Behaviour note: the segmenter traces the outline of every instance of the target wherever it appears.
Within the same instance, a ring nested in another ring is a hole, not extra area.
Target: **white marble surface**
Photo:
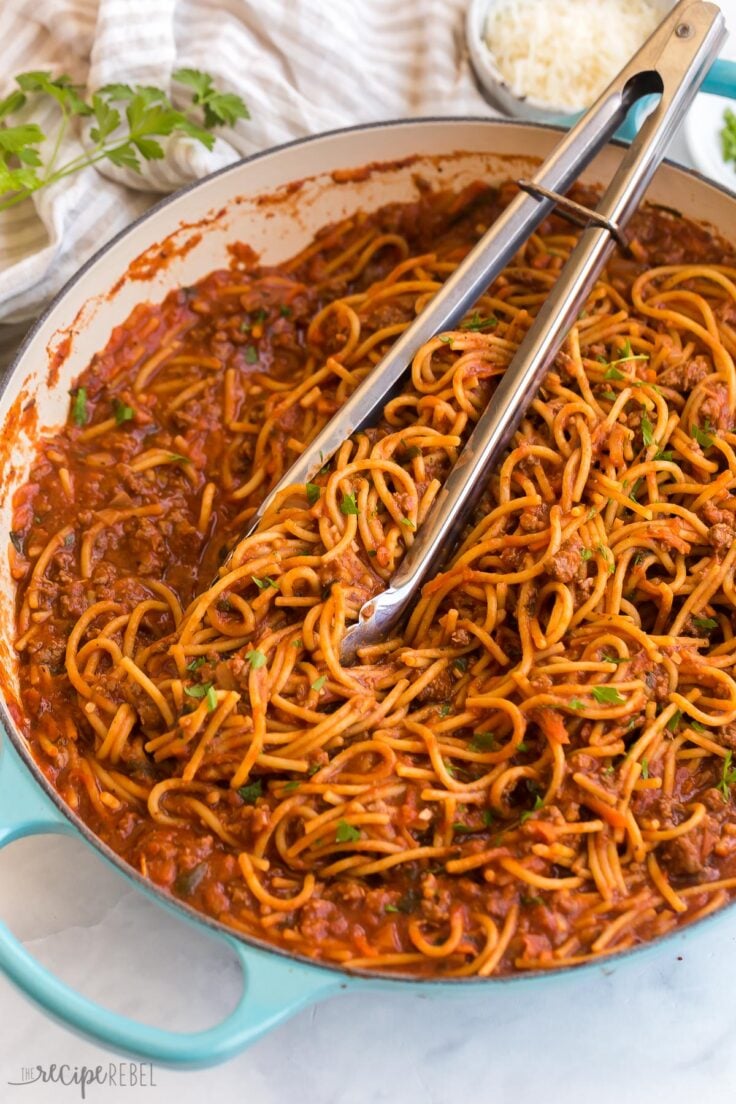
[[[587,972],[530,986],[468,991],[460,996],[422,998],[399,993],[354,993],[327,1001],[299,1015],[226,1064],[209,1070],[183,1073],[154,1069],[154,1088],[88,1087],[87,1100],[104,1104],[195,1104],[214,1097],[252,1104],[442,1104],[454,1100],[493,1104],[550,1102],[613,1104],[732,1102],[736,1094],[736,918],[735,910],[686,940],[673,942],[611,970]],[[44,963],[89,996],[112,1008],[171,1029],[192,1030],[217,1022],[234,1004],[240,992],[239,970],[231,954],[147,902],[81,844],[48,836],[15,843],[0,854],[0,915]],[[0,1101],[9,1104],[61,1104],[80,1100],[79,1088],[45,1084],[14,1086],[24,1066],[62,1064],[94,1067],[113,1056],[50,1021],[0,977]],[[669,156],[688,163],[684,140],[678,135]]]

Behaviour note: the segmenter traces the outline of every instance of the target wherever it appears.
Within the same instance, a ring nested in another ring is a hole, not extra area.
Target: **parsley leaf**
[[[259,359],[258,349],[253,345],[248,345],[245,350],[245,359],[246,363],[251,365],[257,363]]]
[[[646,780],[649,778],[649,766],[647,757],[642,757],[641,764],[641,777]]]
[[[335,841],[339,843],[354,842],[360,839],[361,834],[359,829],[350,824],[346,820],[342,819],[338,821],[335,837]]]
[[[213,684],[211,681],[206,683],[200,684],[185,688],[185,694],[194,699],[206,699],[209,711],[213,711],[217,705],[217,700]]]
[[[491,731],[485,732],[475,732],[469,746],[473,750],[482,752],[483,751],[494,750],[498,747],[495,733]]]
[[[327,680],[327,675],[322,675],[315,680],[311,685],[311,689],[315,691],[321,690],[324,686]]]
[[[319,486],[310,482],[306,482],[305,487],[307,500],[310,506],[312,506],[319,500],[321,492]]]
[[[730,108],[726,108],[723,115],[723,126],[720,132],[722,159],[727,163],[730,161],[736,163],[736,116]]]
[[[702,428],[694,424],[691,427],[691,435],[700,446],[706,450],[713,446],[712,426],[706,420],[706,427]]]
[[[359,515],[359,510],[356,501],[355,493],[343,494],[343,495],[340,505],[341,512],[345,515]]]
[[[697,628],[706,632],[709,632],[718,627],[718,621],[709,617],[694,617],[692,619],[693,623]]]
[[[74,392],[72,406],[72,417],[75,424],[79,427],[86,425],[89,419],[89,415],[87,405],[87,391],[85,387],[80,387]]]
[[[238,789],[238,793],[246,804],[255,804],[257,799],[262,795],[262,782],[259,778],[254,781]]]
[[[475,310],[470,320],[461,322],[460,329],[470,331],[480,331],[484,329],[493,328],[497,326],[499,321],[497,317],[491,315],[485,318],[481,317],[479,312]]]
[[[190,672],[194,672],[204,665],[206,661],[205,656],[201,655],[194,658],[187,664],[185,669]]]
[[[622,381],[626,379],[626,376],[620,370],[613,366],[609,365],[606,370],[603,377],[606,380],[613,380]]]
[[[246,658],[249,662],[252,669],[255,670],[262,668],[267,662],[267,658],[265,654],[258,649],[248,650],[246,654]]]
[[[730,795],[730,788],[736,781],[736,768],[732,767],[733,754],[730,749],[726,754],[722,767],[721,778],[717,785],[723,797],[724,801],[728,800]]]
[[[133,419],[135,412],[132,407],[124,403],[115,396],[112,401],[113,412],[116,424],[119,426],[125,422]]]
[[[653,431],[653,426],[646,414],[642,415],[641,423],[642,437],[645,447],[649,447],[654,442]]]
[[[682,711],[678,709],[674,713],[670,718],[666,726],[667,730],[671,732],[675,732],[682,718]]]
[[[625,699],[614,686],[594,686],[592,689],[592,695],[597,702],[603,704],[623,704]]]
[[[217,90],[210,75],[192,68],[179,68],[172,73],[173,79],[193,90],[192,102],[203,107],[204,126],[210,130],[219,125],[233,126],[239,119],[250,117],[247,107],[239,96],[233,93],[221,92]]]
[[[627,337],[621,350],[621,355],[616,359],[610,362],[611,367],[612,366],[634,360],[648,360],[649,356],[646,354],[633,354],[630,339]]]
[[[37,191],[88,166],[106,160],[117,166],[141,172],[141,160],[157,160],[165,155],[159,139],[175,134],[188,136],[211,149],[215,142],[210,128],[248,117],[247,109],[239,96],[218,91],[210,76],[195,70],[179,70],[175,77],[192,90],[191,107],[204,111],[204,128],[186,111],[175,109],[164,91],[156,87],[115,83],[104,86],[85,99],[84,90],[64,74],[54,77],[50,72],[38,70],[20,74],[15,79],[18,87],[0,102],[0,210],[13,206]],[[89,142],[82,154],[63,161],[63,136],[78,119],[90,119]],[[23,108],[27,115],[37,107],[45,123],[50,117],[46,109],[49,99],[59,107],[55,130],[46,135],[37,123],[25,120],[14,126],[12,117]],[[125,104],[124,111],[114,104]]]
[[[278,590],[279,588],[279,582],[270,577],[263,577],[251,576],[252,580],[258,588],[260,590],[271,588]]]

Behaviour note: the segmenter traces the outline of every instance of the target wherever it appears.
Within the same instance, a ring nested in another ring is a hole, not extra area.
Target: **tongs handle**
[[[287,487],[306,483],[353,433],[374,423],[419,349],[436,334],[457,324],[511,260],[518,249],[553,209],[553,199],[539,199],[522,192],[509,204],[411,325],[406,329],[380,363],[358,387],[274,487],[249,522],[245,537],[254,531]],[[668,32],[662,35],[663,25],[584,117],[572,128],[534,175],[530,183],[552,191],[566,191],[584,168],[605,145],[625,119],[630,106],[643,96],[661,90],[654,72],[649,72],[649,61],[660,54],[653,44],[673,33],[678,20],[673,13],[666,21]]]
[[[516,352],[490,402],[475,427],[416,538],[387,589],[362,607],[358,621],[343,637],[342,660],[348,663],[359,648],[386,638],[403,616],[429,572],[435,572],[451,551],[462,526],[486,484],[492,468],[509,443],[525,411],[575,319],[615,243],[613,233],[600,225],[588,225],[562,270],[554,288]],[[669,141],[725,38],[725,24],[719,9],[709,2],[681,0],[570,136],[581,127],[589,134],[590,120],[617,117],[618,108],[645,93],[661,92],[659,107],[647,118],[595,211],[600,220],[620,229],[633,213],[664,154]],[[444,288],[446,302],[450,281]],[[538,203],[546,212],[545,199]]]

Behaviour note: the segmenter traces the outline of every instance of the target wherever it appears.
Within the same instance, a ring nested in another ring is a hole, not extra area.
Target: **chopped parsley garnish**
[[[303,647],[303,640],[300,638],[295,638],[291,643],[291,647],[299,648]]]
[[[209,691],[213,686],[213,682],[208,682],[203,684],[199,684],[185,688],[185,694],[194,699],[202,699],[206,697]]]
[[[587,561],[591,559],[593,555],[592,549],[587,548],[583,548],[580,553],[582,561]]]
[[[292,780],[286,783],[283,787],[283,792],[292,792],[296,790],[301,785],[300,780]]]
[[[692,617],[693,624],[699,629],[708,632],[709,632],[718,627],[718,623],[715,619],[708,617]]]
[[[666,727],[668,731],[673,732],[677,729],[682,718],[682,710],[676,710],[667,723]]]
[[[417,529],[416,528],[415,524],[408,518],[402,516],[401,524],[413,530]]]
[[[641,777],[646,780],[649,778],[649,766],[647,757],[643,757],[641,761]]]
[[[259,356],[257,348],[253,345],[248,345],[245,350],[245,360],[247,364],[254,364],[258,362]]]
[[[181,896],[189,896],[194,893],[204,877],[207,871],[208,865],[206,862],[201,862],[195,866],[192,870],[179,873],[174,881],[173,888],[175,892]]]
[[[625,341],[621,351],[621,355],[616,359],[610,362],[610,366],[634,360],[648,360],[649,358],[648,354],[634,354],[632,350],[630,339],[628,337]]]
[[[263,578],[252,576],[252,580],[261,591],[270,588],[279,589],[279,582],[270,577],[263,577]]]
[[[700,723],[694,720],[690,720],[689,724],[692,729],[697,733],[701,734],[707,732],[707,728]]]
[[[246,804],[255,804],[256,800],[262,795],[262,780],[258,779],[244,786],[239,788],[237,792]]]
[[[186,671],[194,672],[198,669],[205,664],[206,660],[205,656],[197,656],[190,661],[186,666]]]
[[[185,694],[190,697],[196,699],[205,699],[209,711],[212,712],[217,708],[217,696],[212,681],[185,688]]]
[[[602,391],[602,397],[609,401],[614,402],[617,400],[618,396],[614,392],[610,390]]]
[[[345,515],[358,515],[359,511],[356,501],[355,493],[343,494],[340,505],[341,512]]]
[[[81,427],[88,423],[89,417],[87,406],[87,391],[85,387],[80,387],[73,393],[72,410],[72,417],[75,424],[79,427]]]
[[[569,707],[575,710],[580,710],[584,708],[584,704],[581,699],[576,698],[572,698],[569,702]]]
[[[116,425],[120,426],[125,422],[133,419],[135,412],[132,407],[124,403],[115,396],[112,401],[112,407]]]
[[[656,461],[667,461],[669,462],[673,460],[673,452],[669,451],[657,450],[653,458]]]
[[[319,500],[321,491],[319,486],[308,481],[305,486],[307,500],[310,506],[312,506]]]
[[[623,704],[625,700],[614,686],[594,686],[592,689],[592,695],[597,702],[603,704]]]
[[[321,690],[324,686],[327,680],[327,675],[322,675],[315,680],[311,685],[311,689],[315,691]]]
[[[249,662],[252,669],[255,670],[262,668],[267,662],[267,657],[262,651],[258,649],[247,651],[246,658]]]
[[[691,425],[691,435],[698,444],[704,449],[709,449],[713,444],[713,428],[708,419],[706,419],[705,427],[702,428],[695,424]]]
[[[461,330],[478,331],[489,328],[495,328],[498,324],[498,318],[492,315],[485,318],[481,317],[479,311],[475,310],[470,320],[461,322],[460,327]]]
[[[611,380],[622,381],[626,379],[625,375],[618,368],[609,365],[606,370],[603,377],[606,380]]]
[[[467,669],[468,662],[466,657],[456,657],[452,662],[454,668],[460,672],[465,672]]]
[[[729,749],[726,753],[722,768],[721,778],[717,786],[723,797],[724,801],[728,800],[730,793],[730,788],[736,781],[736,768],[732,767],[733,752]]]
[[[491,731],[484,732],[475,732],[470,743],[470,749],[477,751],[483,751],[494,750],[498,747],[495,733]]]
[[[339,843],[344,843],[357,841],[361,835],[360,830],[343,819],[338,822],[335,837],[335,841]]]
[[[606,653],[601,656],[601,658],[603,661],[617,665],[624,663],[628,661],[630,657],[626,656],[622,657],[620,656],[616,656]]]
[[[451,713],[452,709],[452,704],[449,702],[445,702],[440,705],[438,710],[440,717],[447,717]]]
[[[649,447],[654,442],[653,431],[653,426],[646,414],[643,414],[641,421],[641,426],[643,442],[645,447]]]
[[[543,798],[538,794],[535,799],[535,802],[532,810],[528,810],[521,814],[520,819],[520,823],[523,824],[533,816],[534,812],[540,809],[543,805]]]

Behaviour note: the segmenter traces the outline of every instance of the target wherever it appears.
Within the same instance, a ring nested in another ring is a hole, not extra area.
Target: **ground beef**
[[[579,573],[582,563],[581,553],[582,545],[580,539],[576,536],[561,546],[560,550],[551,558],[551,562],[548,572],[552,577],[564,583],[571,583]]]
[[[711,362],[704,356],[696,356],[688,360],[684,360],[664,370],[658,378],[659,384],[664,387],[668,387],[687,392],[691,390],[709,374],[714,370]]]

